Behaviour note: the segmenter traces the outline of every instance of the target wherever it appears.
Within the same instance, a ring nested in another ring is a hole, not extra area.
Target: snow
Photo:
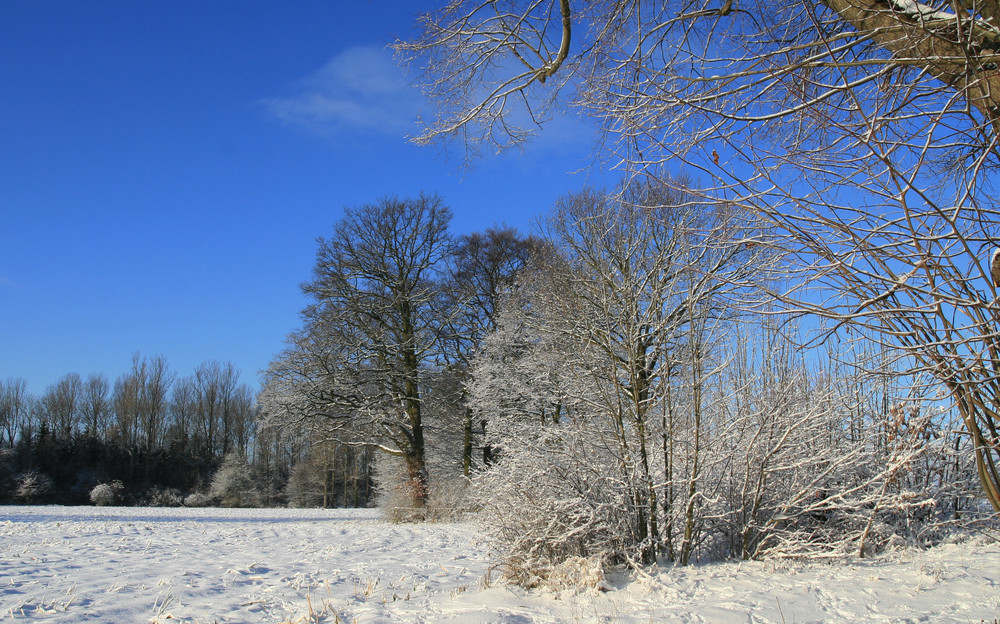
[[[375,510],[251,510],[71,507],[0,507],[0,621],[155,623],[184,622],[339,622],[366,624],[398,622],[502,622],[508,624],[564,622],[922,622],[991,622],[1000,617],[1000,545],[986,536],[922,551],[901,551],[880,559],[842,562],[731,562],[679,568],[665,566],[645,575],[609,575],[605,591],[564,592],[527,591],[497,582],[475,524],[385,524]]]
[[[951,13],[944,11],[939,11],[928,5],[914,0],[893,0],[892,3],[896,9],[901,11],[914,19],[923,20],[947,20],[954,21],[956,17],[955,13]]]

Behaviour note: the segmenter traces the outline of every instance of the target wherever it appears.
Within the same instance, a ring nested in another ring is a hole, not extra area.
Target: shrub
[[[251,468],[240,454],[233,452],[226,455],[222,465],[214,475],[209,494],[224,507],[254,507],[260,505],[261,497],[252,476]]]
[[[376,502],[385,519],[394,522],[419,522],[425,519],[426,508],[416,507],[414,501],[418,499],[418,489],[421,485],[407,477],[405,462],[401,457],[381,453],[376,459],[375,470],[375,480],[377,489]]]
[[[186,500],[179,489],[154,486],[147,490],[144,495],[141,502],[142,506],[155,507],[175,507],[182,506]]]
[[[116,480],[109,483],[101,483],[94,487],[90,492],[89,496],[91,503],[97,506],[110,506],[119,503],[121,492],[125,489],[121,481]]]
[[[35,471],[27,471],[18,475],[15,480],[15,488],[14,495],[17,500],[29,504],[36,503],[42,500],[49,494],[52,489],[53,485],[52,479],[43,473]]]
[[[506,579],[525,587],[548,586],[563,588],[573,585],[580,587],[595,586],[597,573],[604,565],[622,562],[636,548],[628,543],[628,505],[614,479],[613,463],[599,446],[590,444],[595,438],[592,430],[575,423],[528,434],[511,432],[518,443],[506,446],[499,462],[474,479],[474,493],[482,510],[479,517],[486,540],[493,550]]]
[[[293,467],[285,489],[289,507],[303,508],[322,507],[324,503],[323,486],[324,472],[322,467],[308,461],[299,461]]]
[[[210,507],[215,503],[214,499],[208,494],[200,492],[194,492],[183,499],[183,505],[189,507]]]
[[[467,514],[474,512],[477,508],[475,503],[470,496],[469,479],[461,475],[453,476],[432,478],[428,500],[428,519],[438,522],[456,521],[461,519]]]

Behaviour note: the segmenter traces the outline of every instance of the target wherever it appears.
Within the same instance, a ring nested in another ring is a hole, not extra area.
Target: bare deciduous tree
[[[70,440],[78,428],[81,418],[81,399],[83,384],[79,374],[71,373],[64,376],[46,390],[39,400],[39,407],[41,415],[45,419],[53,433],[65,440]]]
[[[159,447],[165,430],[168,407],[167,396],[174,377],[168,366],[165,356],[145,357],[136,352],[132,359],[132,370],[116,379],[111,400],[115,416],[114,435],[130,456],[130,476],[134,476],[136,455],[141,454],[145,457],[144,470],[145,480],[149,481],[152,467],[153,451]]]
[[[27,391],[27,381],[21,378],[8,378],[6,382],[0,382],[0,447],[7,448],[12,448],[22,427],[28,424],[31,398]]]
[[[306,326],[291,338],[292,345],[272,365],[268,379],[273,391],[264,401],[273,414],[322,424],[322,428],[349,443],[373,444],[404,458],[415,506],[423,506],[426,501],[428,476],[425,455],[424,401],[428,367],[440,353],[441,320],[437,315],[440,274],[452,243],[447,230],[452,214],[438,196],[422,195],[408,199],[390,197],[356,208],[348,208],[329,238],[320,238],[313,280],[303,285],[303,290],[314,302],[303,311]]]
[[[87,379],[82,389],[81,404],[81,415],[86,428],[90,435],[97,437],[103,436],[108,424],[111,409],[110,394],[110,384],[107,378],[101,374],[90,374]]]
[[[234,450],[234,446],[239,446],[240,452],[245,453],[245,444],[242,440],[243,436],[236,436],[237,431],[245,429],[245,422],[250,415],[246,387],[239,385],[239,372],[231,362],[208,361],[202,364],[196,369],[193,380],[197,407],[197,418],[196,429],[203,456],[210,460],[224,457]]]

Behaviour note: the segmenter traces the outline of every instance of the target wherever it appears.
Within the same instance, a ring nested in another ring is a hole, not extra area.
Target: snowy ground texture
[[[905,551],[878,560],[841,563],[738,562],[679,568],[662,568],[650,576],[608,578],[606,591],[548,593],[507,587],[490,578],[488,561],[473,524],[396,525],[384,523],[373,510],[247,510],[120,508],[0,507],[0,621],[153,623],[192,622],[337,622],[367,624],[394,622],[500,622],[510,624],[565,622],[781,622],[956,622],[997,624],[1000,620],[1000,545],[981,538],[922,551]]]

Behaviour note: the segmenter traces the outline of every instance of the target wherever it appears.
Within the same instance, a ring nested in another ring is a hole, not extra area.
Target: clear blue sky
[[[22,377],[36,395],[67,373],[105,373],[112,381],[129,367],[132,352],[165,356],[176,374],[186,376],[205,360],[232,361],[251,385],[298,322],[304,300],[297,286],[310,277],[317,236],[326,235],[344,207],[369,202],[383,195],[439,192],[454,211],[456,233],[479,230],[501,221],[525,230],[561,195],[588,182],[585,175],[571,173],[590,164],[591,141],[586,124],[565,120],[548,128],[528,153],[481,160],[471,172],[461,173],[457,157],[407,143],[419,111],[430,112],[409,78],[393,65],[385,44],[410,32],[416,13],[435,6],[431,1],[366,0],[253,1],[3,0],[0,4],[0,379]]]

